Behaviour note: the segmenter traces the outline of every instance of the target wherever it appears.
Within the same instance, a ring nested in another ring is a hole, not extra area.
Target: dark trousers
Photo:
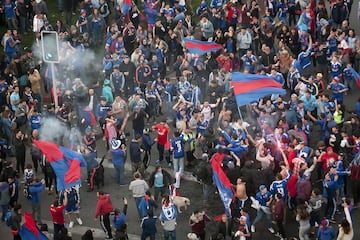
[[[196,235],[199,236],[197,237],[201,239],[199,240],[205,240],[205,237],[206,233],[196,233]]]
[[[286,235],[283,223],[283,219],[279,219],[281,220],[276,220],[277,225],[278,229],[278,231],[284,239],[285,237],[286,239]]]
[[[32,155],[32,160],[35,171],[37,174],[39,162],[41,159],[37,156]]]
[[[20,173],[20,169],[21,167],[21,172],[24,173],[25,165],[25,156],[16,156],[16,169],[18,172],[19,173]]]
[[[57,236],[60,231],[61,230],[66,227],[63,225],[65,224],[58,224],[54,223],[53,226],[54,224],[54,238],[55,240]]]
[[[159,161],[161,162],[163,160],[164,152],[164,145],[157,143],[157,147],[159,154]]]
[[[109,216],[110,214],[108,213],[104,215],[100,215],[100,224],[105,233],[107,238],[112,238],[112,232],[110,224],[110,220]]]
[[[141,240],[145,240],[149,238],[151,240],[155,240],[155,235],[150,235],[143,233],[142,232],[141,239]]]
[[[352,180],[352,192],[354,201],[354,205],[355,204],[359,203],[360,199],[360,181],[358,181]]]

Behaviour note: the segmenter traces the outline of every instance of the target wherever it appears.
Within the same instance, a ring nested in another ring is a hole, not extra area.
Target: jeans
[[[159,161],[161,162],[163,160],[164,152],[164,147],[165,149],[164,145],[157,143],[157,147],[159,154]]]
[[[170,231],[164,230],[164,240],[176,240],[176,230]]]
[[[257,209],[257,215],[252,225],[254,225],[254,226],[262,219],[265,214],[266,216],[267,224],[267,228],[270,228],[271,226],[272,221],[271,216],[270,209],[268,209],[269,213],[265,213],[263,209],[261,207],[258,211]]]
[[[142,197],[134,197],[135,202],[137,211],[138,211],[139,216],[140,220],[142,218],[140,208],[139,210],[139,205],[141,201]]]
[[[37,223],[37,224],[41,224],[42,223],[41,220],[41,207],[40,203],[33,203],[31,204],[32,210],[32,215],[34,219]]]
[[[28,19],[27,17],[19,16],[20,27],[21,33],[22,33],[28,32],[28,28],[29,22],[28,24]]]
[[[2,213],[2,215],[1,220],[4,221],[5,221],[5,217],[8,211],[8,209],[9,205],[7,204],[3,205],[1,205]]]
[[[115,167],[115,179],[117,184],[125,184],[125,170],[124,166],[117,166],[119,167]]]
[[[175,158],[173,159],[174,169],[174,173],[176,173],[180,171],[181,175],[185,174],[184,173],[184,157],[180,157],[182,158]]]
[[[211,185],[205,184],[203,182],[202,186],[203,184],[203,201],[207,203],[209,200],[209,199],[211,192]]]
[[[154,196],[156,203],[158,200],[160,194],[161,198],[166,192],[166,188],[164,187],[154,187]]]
[[[57,0],[57,7],[59,11],[62,11],[63,7],[63,0]]]

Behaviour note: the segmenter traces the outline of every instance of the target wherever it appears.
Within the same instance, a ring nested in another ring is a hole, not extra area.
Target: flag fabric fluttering
[[[40,150],[45,156],[49,162],[55,173],[57,182],[57,190],[61,191],[75,186],[81,184],[81,167],[86,167],[87,165],[85,160],[83,156],[76,152],[51,142],[37,141],[35,139],[34,143]]]
[[[229,218],[231,215],[231,210],[230,206],[234,195],[234,190],[233,186],[228,178],[225,173],[221,165],[221,161],[216,161],[212,159],[211,163],[213,171],[213,180],[216,185],[219,192],[219,194],[223,202],[225,209],[226,214]],[[213,158],[217,158],[215,156],[219,153],[215,153],[217,154],[214,154]]]
[[[24,212],[24,217],[25,221],[24,224],[20,227],[19,234],[20,235],[22,239],[31,240],[48,240],[48,237],[43,233],[40,230],[36,225],[36,223],[33,218],[31,214],[27,212]]]
[[[131,9],[132,5],[132,0],[124,0],[123,5],[122,12],[124,15],[128,15]]]
[[[357,73],[355,69],[351,67],[350,70],[357,84],[358,88],[360,88],[360,77],[359,73]]]
[[[232,84],[234,92],[234,96],[235,96],[238,107],[242,106],[255,101],[258,101],[259,99],[272,94],[277,94],[282,95],[286,94],[286,90],[282,89],[282,85],[272,78],[268,76],[262,75],[250,74],[246,74],[238,72],[234,72],[232,75]]]
[[[201,55],[207,54],[205,53],[210,52],[217,51],[221,49],[222,49],[222,45],[214,42],[201,41],[197,40],[193,40],[186,38],[184,38],[184,41],[186,49],[190,52],[189,53]]]

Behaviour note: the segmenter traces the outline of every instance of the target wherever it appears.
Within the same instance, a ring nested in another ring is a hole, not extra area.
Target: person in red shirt
[[[334,152],[332,147],[327,147],[326,150],[327,151],[320,154],[319,158],[323,164],[323,169],[324,173],[326,173],[328,169],[329,165],[334,164],[335,162],[338,158],[338,154]]]
[[[64,200],[62,205],[59,205],[59,201],[57,199],[50,207],[50,212],[52,216],[52,219],[54,227],[54,238],[55,240],[57,236],[61,230],[65,228],[64,224],[65,222],[64,214],[64,210],[67,204],[68,200],[67,196],[67,192],[65,190],[64,195]]]
[[[156,162],[157,164],[161,164],[164,155],[165,145],[167,143],[168,139],[168,134],[170,130],[168,125],[166,124],[165,120],[162,120],[161,122],[153,126],[152,129],[156,131],[158,135],[156,140],[157,142],[157,147],[159,154],[159,158]],[[170,159],[167,161],[169,161],[168,164],[171,165]]]
[[[98,201],[97,202],[95,214],[95,221],[99,216],[100,218],[100,224],[104,231],[106,235],[106,239],[112,239],[112,232],[110,224],[110,214],[113,210],[113,207],[111,199],[109,194],[105,194],[104,192],[97,192]]]

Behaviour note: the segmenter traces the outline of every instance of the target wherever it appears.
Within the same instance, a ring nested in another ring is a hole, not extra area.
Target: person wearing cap
[[[255,227],[258,222],[262,219],[264,215],[266,216],[267,224],[267,228],[271,233],[275,232],[271,225],[272,222],[270,206],[272,201],[272,194],[268,191],[266,186],[264,185],[260,185],[259,190],[260,191],[256,193],[256,199],[259,203],[260,207],[257,211],[257,214],[255,219],[251,226],[251,232],[255,233]]]
[[[338,77],[334,77],[332,80],[332,81],[327,87],[327,89],[332,91],[333,95],[332,99],[334,100],[336,99],[339,104],[340,102],[340,105],[343,101],[344,95],[348,90],[348,88],[344,85],[341,82],[340,84],[340,80]]]
[[[326,173],[328,169],[328,167],[334,163],[339,157],[337,153],[334,152],[332,146],[331,148],[330,146],[326,148],[326,151],[322,152],[318,158],[322,163],[323,168],[323,172]]]
[[[87,31],[88,33],[88,28],[87,26],[88,22],[87,17],[87,13],[85,9],[81,9],[80,11],[80,15],[77,21],[76,22],[76,27],[80,28],[79,29],[79,32],[82,34],[86,33]]]
[[[318,90],[318,95],[320,96],[321,94],[322,96],[325,90],[325,84],[323,80],[323,74],[321,73],[317,73],[316,75],[316,79],[315,77],[314,82],[317,86]]]
[[[115,172],[115,182],[120,185],[125,185],[125,172],[126,152],[126,148],[124,144],[122,144],[120,140],[113,139],[111,142],[111,151],[112,161],[114,166]]]

